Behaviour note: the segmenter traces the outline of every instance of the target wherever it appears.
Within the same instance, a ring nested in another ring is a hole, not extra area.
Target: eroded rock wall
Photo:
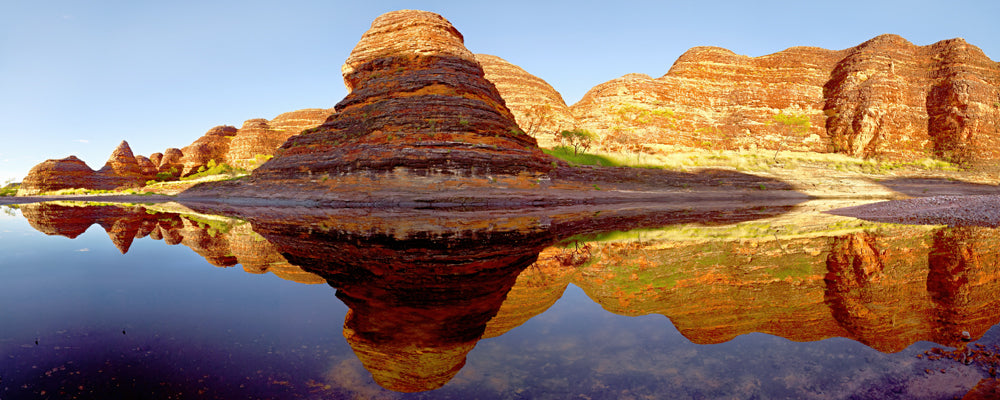
[[[932,157],[974,167],[991,167],[1000,157],[1000,89],[1000,64],[989,59],[981,50],[961,39],[946,40],[927,46],[917,46],[896,35],[882,35],[853,48],[837,51],[798,46],[774,54],[752,58],[714,47],[696,47],[683,54],[663,77],[656,78],[634,73],[596,86],[571,108],[580,126],[600,133],[609,147],[619,143],[663,144],[718,149],[787,149],[822,152],[839,152],[859,157],[909,161]],[[773,119],[778,113],[806,117],[811,125],[807,130],[785,126]]]

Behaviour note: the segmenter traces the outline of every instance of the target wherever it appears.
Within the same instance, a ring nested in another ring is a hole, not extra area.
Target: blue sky
[[[882,33],[897,33],[919,46],[961,36],[997,61],[1000,57],[1000,2],[992,1],[682,1],[517,1],[491,2],[457,1],[120,1],[0,0],[0,182],[22,179],[32,166],[47,159],[77,155],[95,169],[100,168],[120,140],[127,139],[135,153],[145,155],[187,145],[215,125],[240,125],[248,118],[269,118],[299,108],[330,108],[346,95],[340,74],[341,65],[375,16],[397,9],[424,9],[442,14],[464,34],[467,47],[473,52],[499,55],[551,83],[571,105],[593,86],[634,71],[660,77],[687,48],[703,45],[719,46],[754,57],[801,45],[838,49],[852,47]]]

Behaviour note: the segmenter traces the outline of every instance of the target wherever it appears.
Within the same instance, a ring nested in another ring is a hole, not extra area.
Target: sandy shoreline
[[[1000,226],[1000,193],[991,195],[977,195],[963,196],[947,195],[887,201],[826,211],[831,214],[880,222],[920,225],[979,226],[994,227]]]
[[[109,203],[214,203],[225,206],[281,207],[316,206],[327,208],[416,208],[440,209],[468,206],[464,204],[449,204],[457,198],[477,199],[480,204],[471,208],[505,208],[542,207],[571,204],[588,205],[643,202],[686,203],[712,202],[717,206],[727,204],[735,208],[748,202],[757,203],[772,200],[778,202],[814,199],[856,199],[872,203],[830,210],[819,210],[830,214],[879,222],[927,225],[978,226],[1000,227],[1000,186],[987,183],[974,183],[936,177],[875,179],[862,176],[826,176],[827,185],[811,173],[793,177],[774,175],[767,177],[739,174],[731,174],[708,178],[694,174],[666,175],[659,187],[626,185],[602,191],[577,191],[559,190],[527,193],[494,191],[460,193],[431,191],[416,193],[386,191],[377,201],[359,202],[349,196],[341,201],[326,201],[307,198],[291,199],[228,197],[224,192],[211,196],[131,195],[69,195],[14,197],[0,197],[0,205],[24,204],[51,201],[75,201]],[[766,190],[752,189],[762,183],[766,183]],[[603,184],[621,177],[609,176]],[[792,182],[776,188],[775,182]],[[729,186],[720,186],[719,182],[728,182]]]

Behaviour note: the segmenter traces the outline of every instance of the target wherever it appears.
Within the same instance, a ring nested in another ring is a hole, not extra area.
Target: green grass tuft
[[[574,165],[616,166],[620,166],[621,164],[611,158],[605,156],[583,153],[574,153],[573,148],[568,146],[560,146],[553,149],[542,149],[545,153]]]

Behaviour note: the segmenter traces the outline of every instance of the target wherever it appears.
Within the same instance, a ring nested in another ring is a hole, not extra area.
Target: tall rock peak
[[[453,57],[469,61],[475,61],[474,55],[464,47],[464,37],[450,22],[440,15],[431,12],[415,10],[400,10],[384,14],[376,18],[371,25],[370,29],[366,31],[342,67],[342,71],[347,89],[352,90],[363,76],[367,66],[372,67],[372,62],[383,58],[412,57],[431,55],[442,57]]]
[[[462,43],[462,37],[449,22],[437,14],[420,11],[399,11],[380,16],[362,37],[342,69],[345,81],[352,90],[336,107],[336,112],[324,124],[288,139],[271,160],[255,170],[245,194],[256,196],[266,195],[268,184],[279,197],[289,191],[278,189],[293,180],[299,184],[308,181],[324,193],[348,194],[360,191],[362,186],[371,190],[423,190],[446,181],[461,180],[466,187],[474,181],[484,185],[506,179],[526,184],[552,168],[552,159],[539,149],[535,140],[521,131],[495,86],[485,78],[483,69]]]

